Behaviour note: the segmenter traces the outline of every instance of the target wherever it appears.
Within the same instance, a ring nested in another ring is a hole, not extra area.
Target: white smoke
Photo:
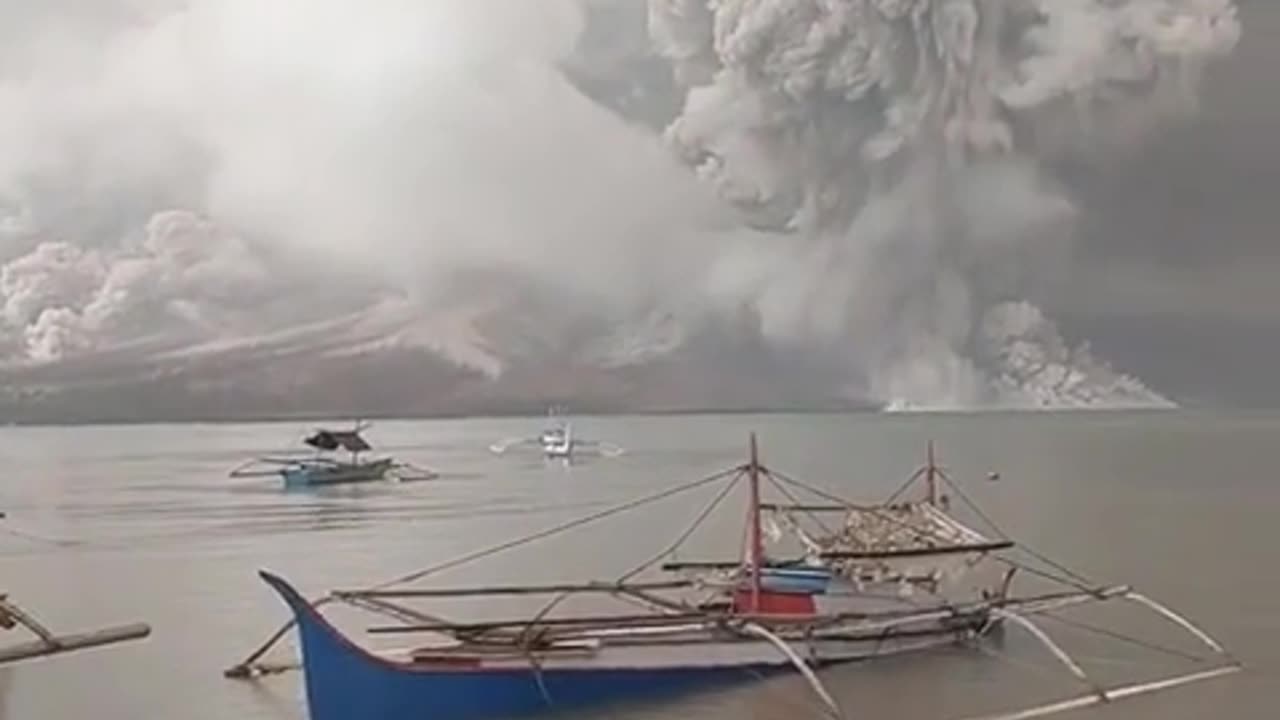
[[[4,317],[10,361],[49,360],[139,340],[142,334],[180,333],[186,338],[258,328],[251,318],[227,318],[227,302],[295,291],[311,274],[319,278],[296,308],[301,317],[274,316],[283,326],[306,321],[314,297],[370,287],[369,306],[388,294],[436,303],[439,285],[462,270],[481,268],[529,278],[593,300],[582,304],[621,312],[670,287],[716,251],[715,227],[728,217],[649,133],[626,124],[576,91],[555,65],[572,51],[584,16],[574,0],[450,0],[442,2],[325,0],[62,1],[55,3],[0,3],[5,46],[0,72],[0,260],[11,262],[0,303],[15,308]],[[210,217],[216,228],[189,217],[174,228],[174,208]],[[66,284],[94,286],[75,295],[61,290]]]
[[[650,24],[656,44],[689,88],[683,111],[666,133],[677,153],[725,198],[764,221],[796,234],[761,271],[751,289],[770,335],[792,341],[817,338],[836,343],[864,371],[870,395],[914,405],[968,406],[977,403],[1081,404],[1075,398],[1106,393],[1113,374],[1087,353],[1067,353],[1051,323],[1036,312],[1036,333],[986,332],[1008,320],[1006,290],[976,281],[1029,245],[1061,237],[1072,206],[1037,170],[1037,153],[1066,144],[1095,144],[1122,127],[1134,133],[1193,105],[1204,63],[1232,49],[1240,31],[1230,0],[650,0]],[[1065,384],[1024,370],[1027,343],[1045,343],[1035,353],[1065,366],[1074,380]],[[1131,380],[1122,401],[1165,402]],[[1017,339],[1018,350],[989,347]]]
[[[109,250],[87,250],[62,242],[45,242],[0,269],[0,298],[4,298],[3,315],[6,326],[23,329],[21,354],[38,361],[54,361],[125,338],[136,341],[148,337],[194,340],[247,329],[257,322],[273,289],[264,268],[243,242],[211,223],[184,211],[165,211],[152,215],[140,239]]]
[[[1012,334],[988,331],[1027,249],[1064,238],[1072,206],[1036,168],[1036,153],[1132,131],[1193,104],[1200,67],[1234,43],[1238,28],[1228,0],[652,0],[650,31],[687,90],[682,112],[662,140],[584,97],[560,71],[584,29],[586,0],[55,0],[0,2],[0,364],[53,362],[126,347],[141,353],[297,327],[334,312],[398,305],[431,316],[488,291],[467,281],[477,269],[554,288],[591,312],[623,320],[674,310],[683,322],[658,324],[667,345],[723,310],[750,306],[775,345],[836,357],[871,397],[961,406],[1023,397],[1038,376],[1006,349]],[[1053,351],[1053,362],[1098,377],[1091,356]],[[1053,327],[1041,318],[1022,340],[1043,343]],[[632,338],[628,358],[649,356]]]

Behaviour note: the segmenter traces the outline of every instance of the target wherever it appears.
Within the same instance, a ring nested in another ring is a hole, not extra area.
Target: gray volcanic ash
[[[260,3],[249,0],[102,0],[89,12],[65,1],[0,10],[0,53],[0,395],[13,415],[111,416],[110,404],[133,403],[130,412],[188,416],[304,412],[447,412],[523,408],[550,400],[611,409],[856,406],[894,402],[913,407],[1080,407],[1167,405],[1168,400],[1065,341],[1025,291],[1071,241],[1080,211],[1042,161],[1136,143],[1194,109],[1202,68],[1235,45],[1240,28],[1229,0],[651,0],[648,7],[619,0],[480,0]]]

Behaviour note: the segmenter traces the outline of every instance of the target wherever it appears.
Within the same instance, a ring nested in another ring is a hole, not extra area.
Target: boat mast
[[[760,519],[759,466],[756,436],[752,432],[750,440],[749,487],[750,496],[749,509],[750,544],[749,557],[751,565],[751,611],[758,612],[760,607],[761,573],[761,565],[763,557],[762,536]]]
[[[937,467],[935,461],[934,444],[932,440],[929,440],[927,448],[927,456],[926,477],[928,497],[927,502],[931,505],[938,506],[937,483]]]

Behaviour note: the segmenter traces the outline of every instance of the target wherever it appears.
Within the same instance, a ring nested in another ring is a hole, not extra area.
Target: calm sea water
[[[253,649],[286,615],[255,574],[260,567],[278,571],[309,591],[373,583],[675,483],[700,477],[742,459],[749,430],[758,432],[767,465],[852,497],[882,498],[918,466],[929,438],[957,479],[1011,535],[1100,581],[1128,581],[1201,623],[1249,665],[1248,673],[1075,715],[1080,717],[1176,720],[1277,717],[1274,683],[1280,676],[1280,577],[1275,570],[1280,492],[1274,459],[1280,441],[1280,417],[1175,414],[951,415],[798,415],[577,418],[576,434],[623,445],[626,455],[566,467],[515,454],[495,456],[486,448],[498,439],[536,433],[540,420],[378,422],[367,435],[381,449],[444,474],[430,482],[286,493],[271,479],[231,480],[226,472],[243,459],[293,446],[310,426],[302,423],[0,429],[0,504],[10,517],[0,524],[0,563],[9,595],[61,631],[139,620],[151,623],[154,635],[143,642],[33,662],[0,672],[0,717],[14,719],[298,720],[305,717],[297,673],[254,683],[225,680],[221,671]],[[986,653],[960,650],[831,670],[822,676],[852,718],[952,718],[1076,692],[1042,650],[1011,629],[1002,646]],[[702,504],[691,496],[442,575],[439,583],[532,581],[615,574],[662,548]],[[787,678],[655,708],[611,712],[608,717],[775,718],[819,717],[801,682]],[[1104,646],[1095,639],[1080,644],[1091,669],[1104,678],[1132,679],[1144,672],[1134,648]],[[289,659],[291,645],[273,657]]]

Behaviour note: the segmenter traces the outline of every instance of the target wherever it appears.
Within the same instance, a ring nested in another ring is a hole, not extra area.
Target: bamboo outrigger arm
[[[20,625],[36,637],[33,641],[15,644],[0,648],[0,665],[32,658],[64,653],[145,638],[150,634],[150,627],[142,622],[106,628],[87,632],[59,635],[51,631],[29,614],[4,597],[0,595],[0,625],[7,630]]]
[[[1110,688],[1103,688],[1086,675],[1083,670],[1050,636],[1024,616],[1004,609],[994,609],[993,613],[1015,622],[1027,630],[1047,647],[1076,677],[1090,686],[1093,691],[1088,694],[1014,711],[976,717],[967,720],[1031,720],[1139,695],[1157,692],[1242,671],[1244,666],[1228,653],[1222,645],[1190,621],[1161,604],[1130,589],[1118,595],[1113,595],[1139,604],[1182,628],[1216,653],[1225,662],[1211,668],[1155,680]]]
[[[1100,685],[1090,678],[1080,665],[1050,636],[1036,624],[1026,617],[1020,614],[1001,609],[994,609],[992,613],[1001,618],[1013,621],[1025,629],[1044,645],[1072,674],[1082,682],[1090,686],[1101,701],[1109,701],[1110,697]]]
[[[1205,632],[1190,621],[1167,607],[1137,592],[1131,591],[1123,595],[1127,599],[1142,605],[1185,630],[1221,656],[1235,662],[1235,660],[1223,646]]]
[[[799,654],[781,638],[758,623],[749,622],[740,626],[743,631],[757,636],[769,642],[779,649],[805,678],[815,693],[825,704],[831,716],[837,720],[844,720],[844,714],[837,702],[827,691],[814,672]]]

